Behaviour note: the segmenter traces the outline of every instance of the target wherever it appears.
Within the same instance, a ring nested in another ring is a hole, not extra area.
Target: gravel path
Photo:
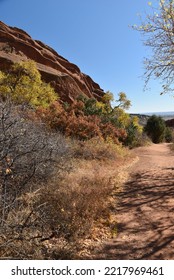
[[[135,153],[139,157],[139,161],[130,168],[130,177],[119,196],[119,201],[117,207],[117,218],[118,232],[116,237],[108,241],[101,246],[96,253],[95,259],[116,259],[120,260],[143,259],[159,259],[161,260],[174,259],[174,153],[170,152],[169,144],[156,144],[146,147],[135,149]]]

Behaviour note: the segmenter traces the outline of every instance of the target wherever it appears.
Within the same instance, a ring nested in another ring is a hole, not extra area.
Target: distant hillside
[[[161,117],[166,121],[167,120],[173,119],[174,117],[174,112],[172,111],[168,112],[161,112],[147,113],[148,116],[150,116],[154,114]]]
[[[93,97],[100,101],[102,96],[104,95],[104,92],[97,83],[92,80],[89,76],[81,72],[78,66],[70,62],[58,54],[55,50],[41,42],[37,40],[32,39],[26,32],[18,28],[8,26],[0,21],[0,70],[8,70],[11,64],[29,59],[33,60],[37,63],[37,67],[41,74],[43,79],[47,82],[51,83],[54,88],[62,100],[68,102],[72,102],[78,96],[82,94],[88,97]]]
[[[165,121],[167,126],[169,127],[173,127],[174,129],[174,118],[172,119],[170,119]]]
[[[136,113],[137,114],[132,114],[132,113],[129,115],[133,116],[137,116],[139,119],[139,124],[143,126],[146,125],[147,121],[151,115],[156,115],[161,117],[166,121],[166,125],[169,126],[174,127],[174,112],[155,112],[157,113],[153,112],[155,113],[140,114]]]

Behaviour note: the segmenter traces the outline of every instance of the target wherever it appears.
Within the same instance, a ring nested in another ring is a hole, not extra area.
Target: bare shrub
[[[35,252],[37,252],[36,248],[32,246],[33,242],[36,246],[39,239],[42,239],[44,233],[42,217],[38,215],[39,209],[43,206],[38,204],[38,190],[42,187],[43,183],[46,184],[52,176],[56,175],[57,178],[62,178],[64,170],[69,171],[69,164],[67,164],[69,149],[64,137],[57,133],[55,134],[45,130],[44,126],[40,123],[33,123],[25,118],[21,106],[15,106],[9,101],[0,104],[0,254],[1,258],[5,257],[16,258],[27,258]]]

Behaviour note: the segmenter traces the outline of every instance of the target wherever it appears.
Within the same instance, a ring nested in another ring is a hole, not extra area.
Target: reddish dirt
[[[116,237],[104,243],[96,252],[95,259],[139,260],[143,259],[160,260],[170,260],[174,259],[174,153],[170,151],[169,144],[154,144],[150,146],[135,149],[135,153],[139,157],[139,161],[130,168],[130,177],[124,186],[122,191],[119,195],[119,201],[117,207],[117,226],[118,232]]]

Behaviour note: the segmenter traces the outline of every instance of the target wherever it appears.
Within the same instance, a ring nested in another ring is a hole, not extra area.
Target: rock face
[[[96,83],[87,75],[81,72],[78,67],[59,55],[55,50],[41,42],[37,40],[33,40],[26,32],[18,28],[14,27],[10,27],[0,21],[0,70],[8,70],[11,64],[29,59],[33,60],[37,63],[37,67],[41,74],[43,79],[44,80],[52,85],[62,100],[67,102],[71,102],[77,98],[81,94],[82,94],[88,97],[93,97],[100,101],[104,93],[104,92],[97,83]]]
[[[166,126],[174,128],[174,119],[170,119],[165,121],[166,125]]]

